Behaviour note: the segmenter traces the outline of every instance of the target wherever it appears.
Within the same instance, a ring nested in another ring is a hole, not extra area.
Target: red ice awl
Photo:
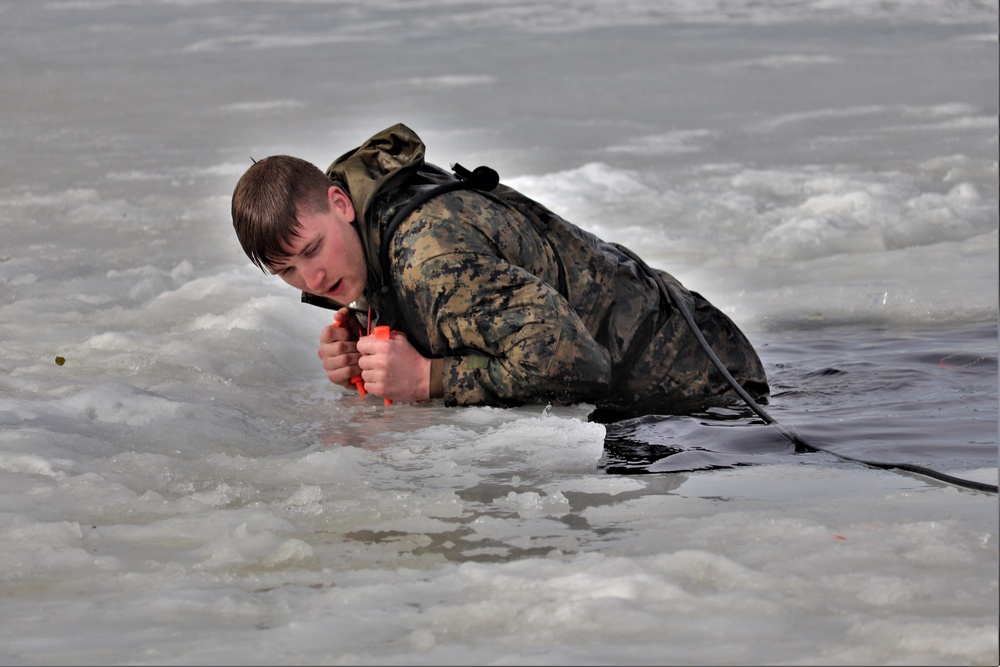
[[[361,375],[357,375],[350,378],[350,382],[356,387],[359,395],[363,396],[367,394],[362,377]],[[343,321],[335,321],[334,325],[341,328],[347,327]]]
[[[371,334],[378,339],[389,340],[391,337],[391,327],[383,325],[381,326],[376,326]],[[384,405],[387,406],[392,405],[392,401],[386,397],[384,400]]]

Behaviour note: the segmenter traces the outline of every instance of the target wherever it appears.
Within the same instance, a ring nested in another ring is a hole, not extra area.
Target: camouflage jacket
[[[575,226],[519,192],[502,185],[489,192],[461,189],[431,198],[403,221],[389,239],[387,267],[378,260],[382,235],[394,215],[418,193],[455,177],[423,161],[423,144],[411,130],[398,124],[337,159],[326,172],[346,188],[353,200],[368,266],[367,298],[385,322],[406,333],[410,342],[432,362],[432,396],[442,396],[447,405],[512,405],[541,402],[588,403],[634,414],[686,412],[713,404],[734,402],[734,396],[652,274],[637,263],[627,251]],[[679,288],[717,355],[751,394],[767,395],[767,384],[762,365],[749,342],[727,316],[664,272],[656,273]]]

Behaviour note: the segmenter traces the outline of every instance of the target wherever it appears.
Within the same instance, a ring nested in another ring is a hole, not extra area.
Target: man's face
[[[272,273],[299,290],[329,298],[344,306],[363,296],[367,277],[366,265],[359,235],[353,224],[355,214],[351,200],[339,187],[331,186],[327,193],[328,210],[315,213],[300,212],[297,217],[299,223],[298,236],[291,241],[288,258],[269,267]]]

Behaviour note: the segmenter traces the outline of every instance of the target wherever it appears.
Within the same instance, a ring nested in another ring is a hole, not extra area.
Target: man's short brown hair
[[[232,215],[234,228],[243,249],[252,262],[264,271],[289,256],[289,249],[299,230],[298,213],[312,214],[328,211],[327,191],[331,185],[344,186],[332,180],[316,166],[302,159],[284,155],[275,155],[255,162],[238,181],[232,197]]]

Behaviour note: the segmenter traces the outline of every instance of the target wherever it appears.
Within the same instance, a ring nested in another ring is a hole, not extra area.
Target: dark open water
[[[986,323],[902,330],[898,327],[852,326],[804,328],[757,334],[755,342],[769,373],[773,393],[766,413],[818,448],[857,458],[922,465],[953,473],[976,468],[995,468],[998,454],[997,324]],[[845,466],[839,459],[819,453],[796,452],[795,446],[748,408],[719,410],[692,417],[653,416],[610,424],[603,463],[608,472],[624,473],[688,471],[787,461],[790,456]]]

